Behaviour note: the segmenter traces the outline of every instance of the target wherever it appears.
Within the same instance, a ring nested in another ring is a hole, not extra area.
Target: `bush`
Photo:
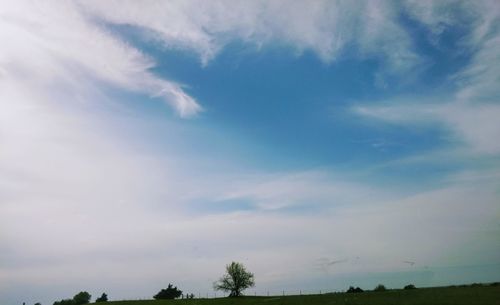
[[[416,289],[416,287],[412,284],[410,284],[403,287],[405,288],[403,289],[407,290]]]
[[[54,302],[53,305],[75,305],[75,303],[73,299],[62,299],[64,300]]]
[[[380,284],[376,286],[374,290],[374,291],[379,292],[385,291],[388,289],[382,284]]]
[[[173,287],[170,283],[166,289],[163,289],[154,296],[152,297],[155,299],[174,299],[179,297],[182,295],[182,291],[178,289],[176,288],[178,287]]]
[[[351,285],[347,291],[347,293],[358,293],[365,292],[359,287],[354,288],[353,286],[352,286]]]
[[[104,293],[99,297],[97,298],[95,302],[97,303],[100,302],[107,302],[108,300],[107,294],[105,293]]]

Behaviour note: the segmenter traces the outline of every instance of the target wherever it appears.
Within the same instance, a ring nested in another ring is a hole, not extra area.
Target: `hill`
[[[469,286],[465,287],[449,287],[423,288],[412,290],[390,290],[383,292],[341,293],[333,293],[318,295],[286,296],[254,297],[203,299],[177,300],[154,300],[120,301],[109,302],[109,305],[169,305],[173,304],[182,305],[253,305],[261,304],[270,305],[325,305],[329,304],[342,305],[435,305],[469,305],[473,304],[488,305],[500,305],[500,286]]]

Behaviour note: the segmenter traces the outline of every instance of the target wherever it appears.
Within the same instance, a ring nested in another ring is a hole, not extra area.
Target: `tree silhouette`
[[[214,289],[223,291],[230,292],[229,297],[237,297],[242,295],[242,291],[250,287],[254,287],[254,275],[246,270],[243,264],[237,262],[233,262],[226,266],[226,273],[218,281],[214,283]]]

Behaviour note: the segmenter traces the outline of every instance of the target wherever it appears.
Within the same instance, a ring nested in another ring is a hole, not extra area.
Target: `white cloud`
[[[377,189],[356,183],[319,171],[304,172],[281,174],[276,174],[247,176],[236,179],[236,182],[231,184],[230,188],[219,195],[218,200],[248,200],[256,205],[257,208],[266,211],[271,210],[287,209],[306,206],[312,209],[316,207],[320,210],[333,210],[340,207],[364,202],[373,197],[382,198],[389,195]]]

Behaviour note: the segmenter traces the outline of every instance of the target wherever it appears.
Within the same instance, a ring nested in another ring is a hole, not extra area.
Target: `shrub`
[[[104,293],[99,297],[97,298],[95,302],[97,303],[100,302],[107,302],[108,300],[107,294],[105,293]]]
[[[182,295],[182,291],[178,289],[176,288],[178,287],[173,287],[170,283],[166,289],[163,289],[154,296],[152,297],[155,299],[174,299],[179,297]]]
[[[376,286],[374,290],[374,291],[379,292],[385,291],[388,289],[382,284],[380,284]]]
[[[407,290],[416,289],[416,287],[412,284],[410,284],[403,287],[405,288],[403,289]]]
[[[365,292],[359,287],[354,288],[353,286],[352,286],[351,285],[347,291],[347,293],[358,293]]]
[[[75,305],[75,303],[73,299],[62,299],[64,300],[54,302],[53,305]]]

